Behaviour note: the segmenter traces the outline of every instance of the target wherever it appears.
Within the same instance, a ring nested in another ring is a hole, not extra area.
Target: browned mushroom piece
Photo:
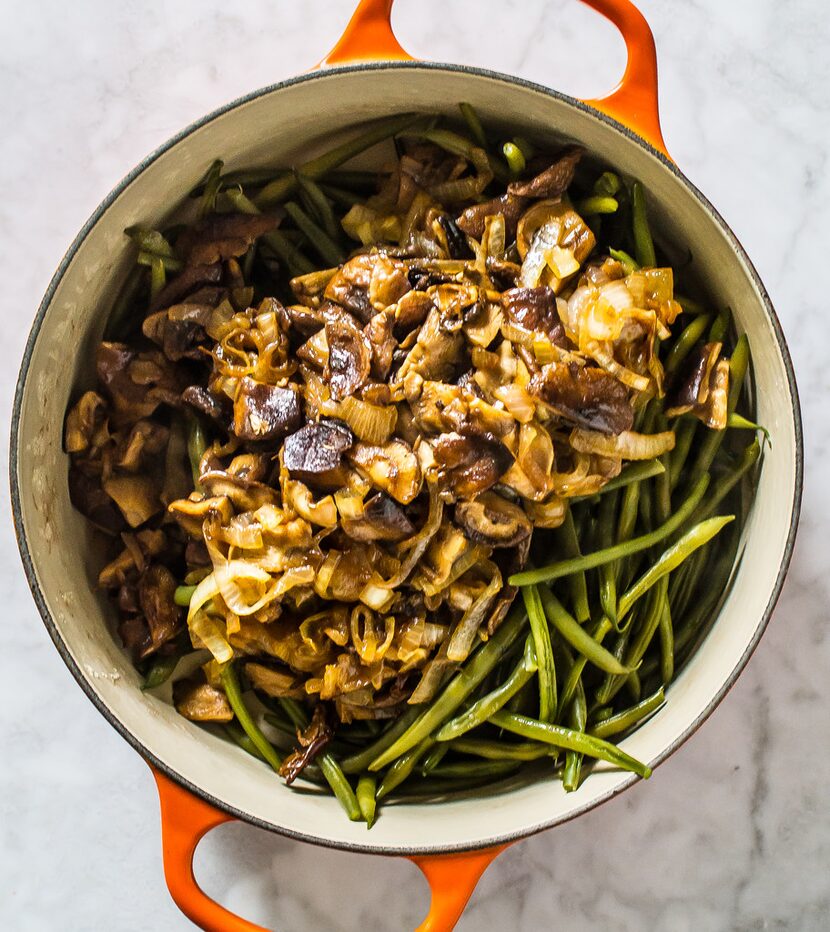
[[[508,241],[515,238],[517,226],[528,202],[527,198],[508,193],[483,203],[473,205],[465,209],[457,219],[456,223],[460,230],[476,239],[481,239],[484,233],[487,217],[502,215],[505,221],[505,230]]]
[[[497,493],[486,492],[473,500],[460,502],[456,505],[455,520],[471,540],[494,547],[513,547],[530,537],[532,530],[531,524],[522,508]]]
[[[691,412],[712,429],[724,429],[726,425],[729,376],[729,362],[720,358],[722,347],[721,342],[710,342],[693,350],[686,362],[681,376],[668,401],[666,417],[674,417]]]
[[[261,691],[274,698],[287,698],[304,699],[307,695],[304,688],[302,679],[287,668],[277,669],[272,666],[257,662],[247,662],[244,666],[245,672],[253,688]]]
[[[179,237],[176,244],[177,252],[182,255],[189,265],[209,265],[244,254],[257,238],[276,228],[277,218],[266,214],[225,213],[227,214],[213,214],[185,230]]]
[[[151,564],[141,575],[138,585],[138,597],[141,610],[148,624],[150,635],[150,648],[145,655],[154,652],[177,634],[181,630],[183,611],[174,603],[174,594],[177,584],[170,570],[159,564]]]
[[[73,462],[69,467],[68,482],[70,500],[73,506],[86,517],[96,527],[109,534],[117,534],[127,526],[124,517],[111,498],[102,488],[99,478],[88,474],[80,466]]]
[[[333,476],[340,470],[344,453],[350,449],[353,443],[353,435],[346,425],[336,421],[322,421],[307,424],[299,430],[285,438],[282,450],[284,466],[292,476],[308,484],[315,485],[315,480],[324,479]]]
[[[128,577],[133,578],[146,567],[147,558],[151,558],[162,553],[168,545],[167,537],[163,531],[156,529],[145,529],[136,533],[134,537],[136,546],[126,548],[100,571],[98,578],[98,585],[103,588],[111,589],[120,587]]]
[[[541,400],[566,421],[610,434],[617,434],[632,428],[634,417],[633,409],[627,388],[603,369],[570,363],[558,362],[545,365],[539,373],[533,376],[528,386],[530,393]]]
[[[440,381],[450,381],[461,358],[464,346],[464,338],[459,331],[450,332],[443,325],[440,310],[434,306],[418,333],[417,340],[402,363],[395,377],[396,381],[402,381],[408,374],[415,373],[424,379]]]
[[[371,372],[373,377],[381,381],[386,379],[391,368],[394,352],[398,344],[393,334],[395,323],[395,314],[390,309],[373,316],[363,330],[368,340],[371,348]]]
[[[182,300],[200,286],[207,285],[218,285],[222,279],[222,266],[219,262],[212,264],[189,265],[163,288],[152,301],[150,310],[153,311],[168,307]]]
[[[572,146],[565,149],[550,166],[530,180],[513,182],[508,185],[508,194],[522,197],[545,198],[555,198],[563,195],[571,183],[577,165],[584,153],[583,148],[576,146]]]
[[[226,430],[230,429],[233,414],[229,400],[225,395],[216,395],[199,385],[191,385],[182,392],[182,401],[204,414]]]
[[[401,440],[395,439],[383,445],[374,445],[358,441],[348,453],[349,459],[362,470],[375,487],[388,494],[399,503],[408,504],[413,501],[420,491],[422,484],[422,475],[418,459],[408,444]]]
[[[152,420],[142,419],[131,428],[129,434],[120,442],[116,455],[116,463],[118,467],[129,472],[135,472],[141,468],[147,466],[151,458],[163,452],[166,448],[170,432],[168,428]]]
[[[148,475],[114,475],[102,482],[103,489],[115,502],[130,527],[137,527],[162,510],[163,506],[160,497],[160,489],[153,478]]]
[[[414,526],[405,513],[389,496],[383,493],[377,493],[365,502],[361,516],[354,518],[343,518],[341,523],[344,533],[353,539],[360,541],[372,541],[379,540],[396,542],[407,539],[415,533]]]
[[[171,503],[168,507],[168,511],[182,528],[193,538],[201,541],[204,520],[214,512],[219,514],[222,521],[226,523],[231,519],[233,512],[229,498],[223,495],[207,496],[195,492],[187,499],[180,499]]]
[[[324,297],[341,305],[354,313],[365,325],[376,311],[394,304],[411,288],[404,263],[381,253],[365,253],[357,256],[345,263],[330,280],[324,292]]]
[[[103,341],[98,347],[96,363],[99,380],[112,401],[115,415],[119,421],[133,421],[150,416],[161,403],[175,405],[179,403],[182,389],[182,375],[174,369],[161,352],[157,351],[139,353],[125,344]]]
[[[546,286],[530,288],[514,288],[502,293],[502,306],[509,321],[514,324],[530,331],[537,331],[545,333],[553,344],[564,347],[567,343],[564,327],[559,317],[556,306],[556,298],[552,290]]]
[[[372,359],[372,345],[366,335],[351,322],[344,319],[325,322],[325,337],[328,349],[323,377],[328,386],[332,399],[338,401],[357,392],[368,380]]]
[[[334,736],[334,731],[327,721],[325,707],[321,704],[315,707],[311,723],[302,733],[298,733],[299,748],[285,758],[279,772],[284,778],[287,785],[291,785],[300,775],[305,768],[321,753],[331,741]]]
[[[234,407],[233,432],[242,440],[257,441],[269,441],[285,436],[300,426],[302,418],[299,395],[293,388],[284,388],[263,383],[246,376],[240,380]]]
[[[179,679],[173,685],[173,700],[176,710],[184,717],[195,722],[210,722],[225,723],[233,720],[234,714],[224,692],[207,683],[203,673],[201,671],[186,679]]]
[[[86,451],[89,447],[96,432],[103,423],[106,416],[106,402],[99,394],[93,391],[86,391],[70,410],[66,419],[64,435],[64,448],[67,453],[74,454]]]
[[[507,448],[493,436],[472,434],[466,435],[456,432],[446,432],[430,442],[438,468],[441,486],[450,490],[459,498],[472,498],[492,487],[509,468],[514,458]]]

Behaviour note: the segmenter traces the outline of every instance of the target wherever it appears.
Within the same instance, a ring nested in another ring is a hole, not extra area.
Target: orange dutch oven
[[[421,110],[455,113],[459,101],[471,101],[485,121],[546,141],[576,140],[617,171],[643,180],[656,231],[694,245],[694,266],[719,306],[731,306],[738,331],[747,333],[752,344],[757,416],[775,438],[761,469],[756,500],[745,528],[742,555],[709,635],[672,685],[664,708],[622,743],[625,750],[654,767],[675,750],[712,711],[745,665],[773,610],[792,552],[801,494],[802,441],[795,379],[780,325],[754,268],[725,222],[671,161],[663,143],[658,116],[656,56],[652,32],[630,0],[582,0],[620,28],[629,56],[620,86],[603,99],[580,101],[526,81],[480,69],[414,61],[397,43],[390,25],[392,0],[362,0],[337,46],[313,72],[256,92],[202,119],[152,154],[122,181],[84,226],[58,270],[39,309],[25,353],[14,406],[11,459],[13,509],[25,570],[45,625],[77,681],[108,720],[150,762],[160,793],[164,870],[171,895],[184,913],[205,930],[262,931],[214,902],[196,885],[191,864],[198,841],[212,828],[234,818],[305,841],[354,851],[408,857],[425,873],[433,899],[421,932],[452,929],[485,868],[510,843],[581,814],[629,787],[636,777],[600,765],[578,791],[568,795],[552,780],[481,796],[474,793],[433,804],[401,802],[388,806],[371,832],[344,819],[335,799],[289,790],[244,751],[182,719],[167,701],[140,692],[139,675],[106,629],[110,609],[93,583],[103,559],[99,543],[69,502],[60,427],[70,394],[91,381],[89,359],[105,324],[100,309],[109,307],[131,264],[122,229],[138,221],[156,226],[182,201],[213,159],[221,155],[227,169],[296,163],[338,142],[356,124],[391,113]],[[67,345],[79,350],[67,364]]]

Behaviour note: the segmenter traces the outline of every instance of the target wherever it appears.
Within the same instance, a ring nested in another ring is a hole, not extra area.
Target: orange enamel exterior
[[[193,872],[193,856],[199,841],[210,829],[233,819],[174,783],[152,767],[158,786],[161,808],[163,860],[166,883],[177,906],[196,924],[209,932],[268,932],[261,927],[238,917],[208,897],[197,884]],[[617,25],[624,39],[628,57],[625,71],[618,87],[606,97],[583,102],[622,123],[668,157],[659,122],[656,49],[648,22],[630,0],[581,0]],[[416,932],[451,932],[485,870],[507,845],[463,854],[411,857],[427,878],[432,895],[429,913]],[[413,60],[396,39],[391,24],[392,0],[361,0],[339,41],[318,67],[382,60]]]

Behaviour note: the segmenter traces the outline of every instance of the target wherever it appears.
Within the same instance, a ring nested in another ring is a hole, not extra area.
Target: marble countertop
[[[829,17],[823,0],[640,0],[658,40],[664,136],[679,165],[718,207],[751,254],[773,298],[793,352],[805,416],[807,477],[800,535],[789,579],[769,631],[741,679],[704,728],[648,781],[576,821],[523,842],[506,852],[487,872],[458,927],[462,930],[569,928],[629,930],[824,929],[830,922],[830,745],[827,526],[830,498],[817,482],[830,449],[830,419],[822,407],[830,391],[830,367],[824,357],[828,310],[814,279],[825,270],[830,203]],[[206,0],[149,5],[85,0],[20,4],[2,0],[0,10],[9,29],[2,53],[0,200],[2,318],[8,365],[0,370],[0,437],[5,457],[13,382],[33,313],[63,252],[94,207],[140,158],[194,118],[246,92],[307,68],[331,47],[351,12],[351,0],[255,0],[235,4]],[[4,493],[0,499],[0,591],[6,604],[0,661],[0,926],[9,930],[192,929],[170,900],[162,878],[157,797],[149,770],[76,688],[38,618],[21,570]],[[209,892],[250,919],[281,929],[384,930],[413,928],[426,911],[426,886],[410,863],[314,849],[239,824],[215,830],[198,849],[197,874]],[[590,98],[612,87],[624,64],[624,47],[612,27],[573,0],[399,0],[394,20],[404,46],[424,58],[487,65]]]

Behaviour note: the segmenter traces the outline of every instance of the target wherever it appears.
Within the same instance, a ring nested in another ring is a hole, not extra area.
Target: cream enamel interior
[[[655,224],[673,240],[693,244],[696,266],[720,306],[732,307],[739,329],[749,333],[753,353],[759,421],[769,428],[775,443],[766,453],[755,505],[746,529],[744,557],[716,626],[670,691],[668,705],[624,743],[625,751],[654,762],[694,726],[741,664],[763,621],[786,550],[797,493],[799,453],[792,393],[782,352],[752,273],[728,235],[691,191],[654,155],[594,115],[536,88],[480,73],[416,66],[327,72],[274,89],[212,118],[151,160],[114,199],[80,243],[55,288],[33,348],[20,410],[17,473],[21,521],[39,591],[68,654],[101,702],[142,747],[184,781],[243,816],[321,843],[379,851],[428,851],[478,847],[566,819],[631,783],[630,775],[598,769],[577,793],[566,795],[553,779],[452,802],[391,805],[369,834],[363,825],[348,822],[334,799],[286,789],[269,770],[239,750],[180,718],[161,698],[140,693],[138,676],[107,627],[110,610],[93,586],[101,556],[83,518],[69,505],[61,434],[65,408],[72,389],[90,380],[91,355],[116,285],[130,264],[123,229],[134,222],[156,223],[192,187],[215,157],[222,156],[227,168],[294,163],[329,147],[343,127],[392,112],[424,109],[454,112],[458,101],[471,100],[486,121],[505,122],[539,138],[565,137],[578,140],[601,159],[644,182]]]

